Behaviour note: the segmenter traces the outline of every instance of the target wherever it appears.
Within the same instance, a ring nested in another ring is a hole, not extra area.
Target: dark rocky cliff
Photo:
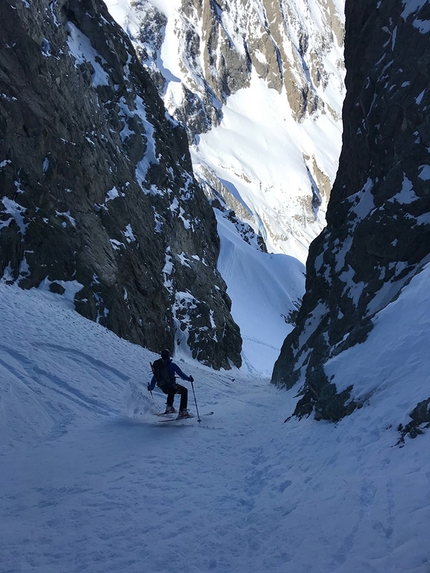
[[[156,351],[164,347],[174,348],[175,342],[189,345],[193,356],[216,368],[240,365],[241,340],[239,330],[230,315],[230,302],[224,282],[215,268],[220,246],[213,212],[193,176],[185,132],[167,114],[147,72],[141,66],[128,39],[99,0],[10,0],[0,3],[0,277],[9,282],[17,281],[23,289],[44,285],[56,292],[75,292],[75,307],[81,314],[108,327],[118,335]]]
[[[307,266],[306,292],[295,329],[286,340],[274,368],[272,382],[288,388],[300,381],[302,396],[295,411],[298,416],[315,412],[315,417],[336,420],[351,412],[357,405],[350,398],[350,389],[339,394],[324,372],[324,364],[331,357],[351,346],[364,341],[373,325],[372,317],[397,296],[402,287],[428,262],[430,253],[430,35],[429,31],[430,4],[424,1],[405,3],[399,0],[380,2],[346,0],[346,35],[345,50],[347,94],[343,112],[344,127],[343,146],[338,173],[331,195],[325,230],[311,245]]]

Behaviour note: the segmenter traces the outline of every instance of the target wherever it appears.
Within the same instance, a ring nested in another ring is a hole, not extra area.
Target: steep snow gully
[[[215,373],[182,356],[175,357],[184,371],[193,374],[200,414],[214,409],[214,416],[173,424],[161,424],[153,413],[164,407],[164,396],[156,391],[151,399],[146,387],[154,354],[118,338],[101,326],[85,320],[66,305],[66,299],[40,289],[27,291],[0,283],[1,472],[0,571],[4,573],[102,573],[111,572],[135,573],[218,572],[229,573],[428,572],[430,568],[428,544],[428,524],[430,516],[430,461],[423,454],[429,444],[430,433],[396,447],[398,435],[390,420],[394,409],[384,403],[384,387],[375,390],[381,397],[337,425],[306,420],[284,419],[294,409],[294,390],[286,392],[273,388],[263,376],[235,371]],[[424,299],[428,268],[408,286],[409,298],[423,300],[420,310],[404,299],[418,330],[428,326],[428,296]],[[408,389],[399,385],[394,388],[398,405],[410,402]],[[387,375],[397,364],[382,363],[374,376]],[[390,325],[389,307],[380,323]],[[411,345],[409,360],[416,360],[415,349]]]

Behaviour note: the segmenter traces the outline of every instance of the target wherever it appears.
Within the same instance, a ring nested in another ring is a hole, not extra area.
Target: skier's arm
[[[193,381],[193,380],[192,376],[188,376],[182,372],[182,371],[176,363],[174,363],[172,364],[174,373],[175,373],[181,378],[188,381]]]

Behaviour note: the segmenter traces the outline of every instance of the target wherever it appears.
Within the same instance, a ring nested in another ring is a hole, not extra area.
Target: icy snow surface
[[[178,360],[182,369],[195,377],[194,387],[202,422],[162,423],[151,413],[162,410],[165,396],[156,390],[152,399],[146,389],[154,354],[118,338],[99,325],[85,320],[71,309],[70,302],[45,290],[23,291],[0,282],[0,437],[1,474],[0,569],[2,573],[212,573],[398,573],[403,572],[428,573],[430,567],[428,537],[430,513],[430,431],[398,447],[396,427],[419,399],[427,398],[430,357],[424,342],[428,340],[430,308],[428,268],[408,285],[399,299],[379,315],[378,324],[368,340],[331,363],[329,373],[357,384],[357,392],[374,391],[372,401],[335,426],[310,419],[284,421],[294,408],[296,388],[289,392],[277,390],[266,379],[235,370],[215,372],[190,361]],[[190,391],[189,409],[195,412],[194,398]],[[259,310],[263,311],[267,300],[262,296]]]

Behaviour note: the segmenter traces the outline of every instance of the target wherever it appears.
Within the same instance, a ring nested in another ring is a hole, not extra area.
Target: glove
[[[190,382],[194,382],[194,380],[193,376],[190,376]]]

